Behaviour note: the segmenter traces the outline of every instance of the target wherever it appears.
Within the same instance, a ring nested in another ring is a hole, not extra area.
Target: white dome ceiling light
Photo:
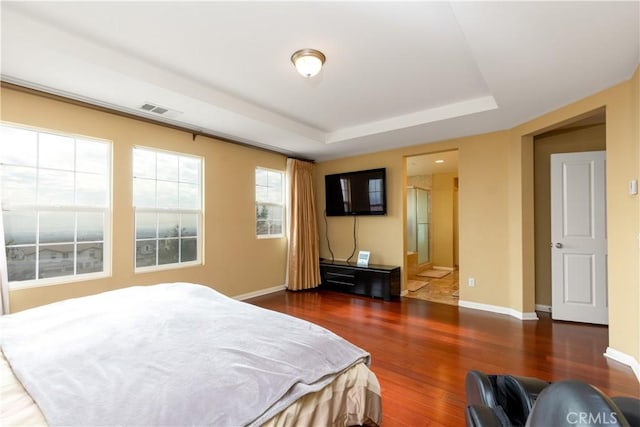
[[[325,55],[320,51],[313,49],[302,49],[297,51],[291,56],[291,60],[300,74],[305,77],[310,78],[319,73],[326,59]]]

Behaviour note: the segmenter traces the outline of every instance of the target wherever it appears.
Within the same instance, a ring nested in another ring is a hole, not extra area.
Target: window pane
[[[89,172],[102,175],[107,175],[109,163],[109,145],[106,143],[84,140],[77,140],[76,145],[76,170],[82,172]]]
[[[270,226],[270,234],[282,234],[282,222],[280,221],[271,221]]]
[[[268,235],[269,233],[269,225],[267,220],[257,220],[256,225],[256,234],[259,235]]]
[[[104,213],[93,213],[81,212],[77,214],[77,241],[103,241],[104,219]]]
[[[260,219],[282,219],[282,215],[283,209],[281,206],[275,205],[260,205],[259,216]]]
[[[39,267],[38,278],[46,278],[73,275],[74,273],[74,248],[73,244],[66,244],[62,245],[41,245],[39,248]]]
[[[103,271],[103,244],[95,243],[88,244],[77,244],[77,274],[83,274]]]
[[[270,206],[269,213],[269,217],[274,220],[277,220],[282,221],[283,217],[283,208],[280,206]]]
[[[75,169],[75,144],[73,138],[63,136],[44,133],[40,133],[38,163],[39,167],[44,168],[49,168],[66,170],[71,171]]]
[[[281,204],[283,199],[282,194],[281,188],[276,188],[278,189],[270,189],[268,196],[268,200],[267,201],[272,203]]]
[[[181,236],[197,236],[198,228],[198,214],[181,214]]]
[[[157,217],[155,213],[142,213],[136,212],[135,218],[136,224],[136,239],[151,238],[155,238],[157,230]],[[155,254],[154,257],[155,260]]]
[[[156,240],[150,240],[146,241],[136,241],[136,268],[156,265]]]
[[[179,177],[179,158],[177,155],[164,153],[157,153],[157,180],[164,180],[173,181],[177,182]]]
[[[259,202],[267,202],[268,200],[268,191],[267,187],[260,186],[256,186],[256,201]]]
[[[263,220],[267,219],[269,215],[268,210],[266,205],[257,204],[256,207],[256,218],[259,220]]]
[[[3,204],[34,204],[36,201],[36,183],[37,169],[28,167],[2,166],[0,167],[2,175],[2,200]]]
[[[269,171],[268,174],[268,186],[273,189],[280,191],[280,190],[282,186],[282,173],[278,172]]]
[[[179,187],[177,182],[157,181],[157,208],[177,208],[179,205],[178,189]]]
[[[17,281],[32,280],[36,278],[36,246],[24,246],[22,247],[14,247],[6,249],[8,281]]]
[[[38,202],[43,204],[56,205],[72,205],[74,201],[74,173],[70,172],[41,169],[39,173],[38,186]]]
[[[167,264],[178,263],[179,259],[178,245],[179,241],[178,239],[159,239],[158,242],[158,264],[161,265]]]
[[[195,158],[182,156],[181,155],[179,163],[180,168],[179,171],[180,175],[179,178],[180,182],[183,182],[197,184],[199,185],[201,181],[200,179],[201,161],[199,158]]]
[[[189,238],[185,239],[180,239],[181,245],[181,262],[196,261],[197,259],[197,240],[193,238]]]
[[[0,129],[1,133],[0,138],[3,142],[0,152],[0,163],[18,165],[31,166],[35,167],[37,159],[37,133],[33,131],[15,128],[3,125]]]
[[[190,209],[200,209],[200,189],[199,185],[190,184],[184,183],[180,183],[179,186],[180,197],[179,204],[179,208]]]
[[[39,235],[39,243],[53,243],[74,242],[75,216],[73,212],[40,212]]]
[[[76,203],[80,205],[103,206],[107,206],[108,204],[107,187],[106,176],[87,173],[76,173]]]
[[[4,222],[5,244],[8,245],[35,244],[36,242],[36,221],[37,217],[35,212],[4,212],[3,218]]]
[[[257,168],[259,169],[256,169],[256,186],[261,186],[266,187],[268,184],[268,171],[261,169]]]
[[[179,214],[159,214],[158,237],[179,237],[179,232],[180,226],[179,221],[180,217]]]
[[[133,183],[133,198],[134,206],[139,207],[144,207],[151,208],[156,207],[155,199],[156,191],[155,187],[156,181],[147,179],[134,178]]]
[[[146,150],[138,149],[133,149],[133,171],[134,177],[143,178],[156,179],[156,157],[155,152]]]

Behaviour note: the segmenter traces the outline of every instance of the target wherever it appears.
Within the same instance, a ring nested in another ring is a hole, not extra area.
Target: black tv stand
[[[349,263],[342,261],[334,261],[321,259],[320,264],[322,287],[329,289],[361,295],[382,298],[387,301],[400,296],[400,267],[396,266],[375,265],[371,264],[366,267],[359,266],[355,263]]]

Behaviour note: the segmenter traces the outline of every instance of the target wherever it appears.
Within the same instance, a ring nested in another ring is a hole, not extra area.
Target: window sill
[[[64,276],[55,278],[31,280],[14,282],[9,282],[9,289],[10,291],[33,288],[62,285],[108,278],[112,276],[110,273],[100,272],[102,273],[94,273],[84,274],[80,276]]]

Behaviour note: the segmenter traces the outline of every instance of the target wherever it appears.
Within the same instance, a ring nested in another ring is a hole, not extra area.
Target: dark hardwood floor
[[[284,291],[251,299],[246,302],[305,319],[325,327],[371,353],[372,357],[371,368],[379,379],[383,398],[383,426],[464,426],[464,376],[471,368],[488,373],[507,373],[541,378],[550,381],[573,378],[591,383],[607,394],[640,397],[640,386],[630,368],[607,359],[603,356],[608,344],[607,327],[554,321],[546,316],[537,321],[521,321],[507,316],[409,298],[391,302],[328,291],[316,290],[299,292]]]

